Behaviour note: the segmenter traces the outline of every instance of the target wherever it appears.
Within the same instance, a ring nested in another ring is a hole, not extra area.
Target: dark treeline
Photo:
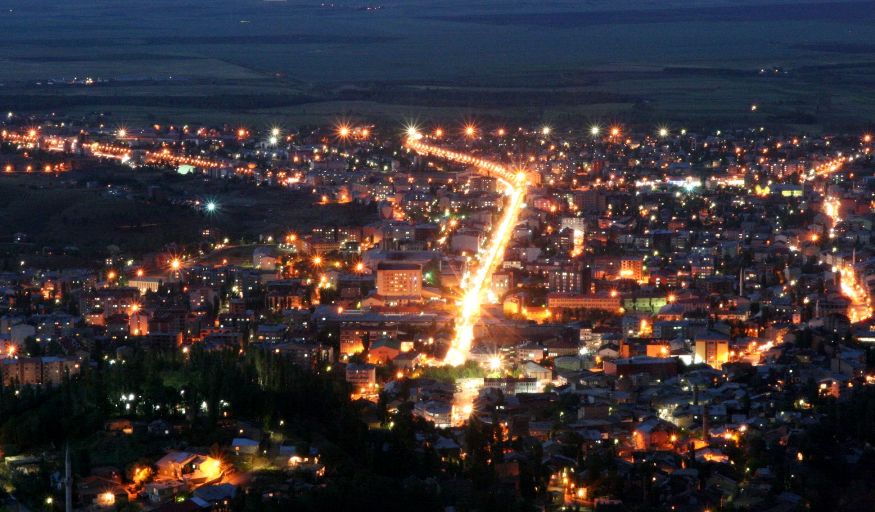
[[[74,472],[80,476],[88,475],[91,466],[106,462],[107,455],[101,452],[107,441],[106,422],[117,417],[146,423],[161,419],[174,426],[178,435],[156,439],[140,434],[113,439],[126,447],[111,461],[121,469],[160,457],[167,448],[226,446],[234,435],[233,422],[242,420],[261,425],[299,446],[317,446],[327,469],[323,484],[301,493],[265,501],[261,492],[242,492],[233,506],[238,510],[343,510],[363,506],[367,509],[407,510],[414,501],[420,510],[440,510],[448,501],[468,503],[473,509],[497,505],[506,510],[526,510],[529,500],[518,501],[513,495],[486,489],[496,481],[494,462],[501,445],[495,430],[489,425],[472,424],[467,435],[474,455],[468,461],[443,462],[433,448],[423,448],[422,439],[437,436],[433,425],[413,416],[409,403],[390,416],[383,400],[378,404],[350,401],[348,385],[338,371],[313,372],[300,368],[284,357],[260,351],[193,352],[187,355],[174,351],[135,351],[123,360],[97,354],[96,363],[84,368],[81,375],[55,388],[7,388],[0,390],[0,442],[7,454],[56,452],[69,442],[74,456]],[[20,487],[19,497],[28,492],[43,497],[48,489],[48,474],[61,468],[59,456],[32,485],[32,492]],[[375,410],[384,428],[370,429],[362,419],[365,410]],[[530,488],[536,480],[533,467]]]

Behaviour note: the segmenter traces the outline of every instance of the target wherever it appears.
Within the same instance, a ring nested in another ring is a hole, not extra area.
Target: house
[[[213,485],[205,485],[195,490],[190,500],[199,505],[202,509],[219,508],[223,508],[229,506],[232,500],[236,495],[236,487],[228,483]]]
[[[367,360],[373,364],[386,364],[394,360],[397,356],[401,354],[401,343],[396,339],[382,338],[371,345],[368,351]]]
[[[521,365],[521,369],[525,377],[536,379],[541,385],[546,385],[552,381],[552,370],[531,361],[527,361]]]
[[[672,423],[653,417],[638,424],[633,431],[633,441],[636,449],[641,450],[649,450],[667,446],[673,444],[676,440],[677,429]]]
[[[259,448],[259,442],[253,439],[238,437],[232,440],[231,447],[235,454],[239,456],[253,456],[257,455]]]
[[[391,361],[394,367],[401,369],[413,369],[421,363],[426,358],[423,354],[413,351],[400,354]]]
[[[124,503],[127,501],[128,495],[119,478],[110,478],[93,475],[76,480],[76,493],[81,503],[94,505],[99,508],[111,508]]]
[[[153,503],[162,503],[167,501],[186,490],[186,484],[177,480],[157,480],[146,484],[144,489],[149,500]]]
[[[200,485],[214,481],[220,478],[224,472],[221,461],[213,457],[180,451],[171,451],[156,462],[157,472],[159,478],[182,481],[190,486]]]

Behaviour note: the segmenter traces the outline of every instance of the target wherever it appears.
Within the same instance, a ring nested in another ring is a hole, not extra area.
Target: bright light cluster
[[[465,275],[462,280],[463,295],[459,305],[459,310],[452,345],[445,358],[445,363],[454,366],[462,365],[466,360],[474,339],[474,326],[480,314],[480,307],[485,297],[492,274],[500,262],[524,203],[527,177],[526,172],[509,169],[500,164],[466,154],[448,150],[420,142],[421,137],[409,137],[406,142],[407,147],[419,153],[435,156],[459,163],[468,164],[487,174],[496,176],[504,187],[508,200],[501,219],[494,231],[486,249],[480,255],[476,270]]]

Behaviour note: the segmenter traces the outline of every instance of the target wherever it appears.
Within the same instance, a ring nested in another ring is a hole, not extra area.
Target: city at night
[[[270,511],[572,512],[875,511],[875,38],[875,2],[864,0],[506,0],[337,0],[154,0],[0,1],[0,373],[0,512],[76,511],[235,512]]]

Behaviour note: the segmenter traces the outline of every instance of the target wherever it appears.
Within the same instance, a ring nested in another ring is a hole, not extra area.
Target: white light
[[[500,357],[496,356],[494,356],[490,358],[488,362],[490,370],[495,371],[499,371],[501,368],[501,361]]]

